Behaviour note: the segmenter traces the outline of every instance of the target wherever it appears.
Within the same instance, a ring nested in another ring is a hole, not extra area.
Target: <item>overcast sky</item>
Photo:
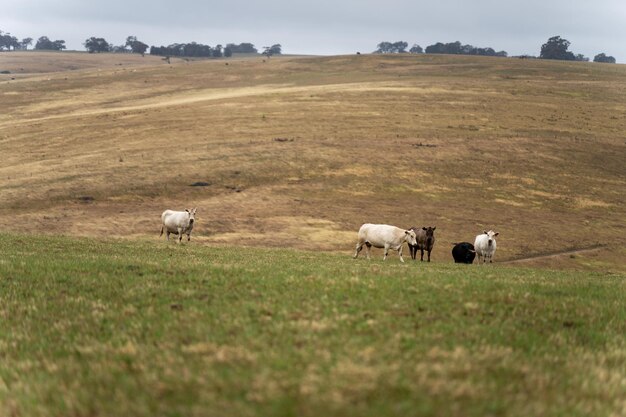
[[[91,36],[101,37],[116,45],[124,44],[127,36],[133,35],[146,44],[159,46],[193,41],[213,46],[218,44],[251,42],[260,50],[265,46],[280,42],[284,53],[330,55],[374,51],[379,42],[401,40],[424,47],[434,43],[460,41],[465,44],[507,51],[511,55],[527,54],[538,55],[542,44],[551,36],[558,35],[571,42],[570,51],[593,58],[597,53],[604,52],[615,57],[620,62],[626,62],[626,0],[329,0],[272,0],[260,1],[238,0],[108,0],[104,1],[70,0],[15,0],[3,2],[0,8],[0,29],[19,38],[47,36],[52,40],[63,39],[70,50],[84,50],[82,43]]]

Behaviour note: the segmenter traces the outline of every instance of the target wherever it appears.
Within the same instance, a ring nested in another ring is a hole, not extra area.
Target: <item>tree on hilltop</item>
[[[136,36],[127,36],[125,46],[130,48],[132,53],[138,53],[143,55],[148,49],[148,45],[140,41],[138,41]]]
[[[46,36],[41,36],[37,41],[35,45],[35,50],[61,50],[66,49],[65,42],[64,40],[58,40],[52,41]]]
[[[20,43],[20,49],[25,50],[29,49],[28,48],[28,46],[32,45],[33,41],[33,38],[28,37],[23,39],[22,40]]]
[[[424,52],[423,48],[419,45],[417,44],[415,44],[409,49],[409,53],[416,54],[420,54]]]
[[[597,54],[594,58],[593,62],[608,63],[616,64],[616,59],[612,56],[608,56],[604,53]]]
[[[254,53],[254,54],[258,53],[258,51],[254,46],[252,43],[241,43],[237,45],[232,43],[228,43],[225,48],[229,48],[232,52],[233,53]]]
[[[14,50],[20,48],[20,44],[17,38],[9,33],[7,33],[0,31],[0,51],[5,50],[3,49],[9,50],[13,49]]]
[[[263,55],[266,55],[268,58],[273,55],[281,55],[282,53],[282,46],[279,44],[275,44],[269,47],[268,46],[264,47]]]
[[[408,47],[408,43],[404,41],[400,41],[394,42],[383,41],[377,45],[377,49],[374,53],[384,54],[389,53],[406,53],[406,48]]]
[[[571,43],[567,40],[562,38],[559,36],[550,37],[546,43],[542,45],[540,55],[540,59],[567,60],[576,60],[576,56],[570,51],[568,49]]]
[[[111,51],[112,47],[104,38],[90,37],[92,38],[87,39],[83,44],[89,53],[99,52],[107,52]]]

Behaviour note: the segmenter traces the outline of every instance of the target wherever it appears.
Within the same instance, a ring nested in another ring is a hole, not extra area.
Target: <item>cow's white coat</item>
[[[189,242],[191,232],[195,222],[196,207],[192,209],[186,209],[182,211],[165,210],[162,214],[162,226],[160,235],[161,237],[165,230],[167,240],[169,240],[170,233],[177,234],[179,237],[179,244],[182,240],[183,234],[186,234]]]
[[[490,230],[476,236],[474,247],[476,254],[478,258],[478,262],[480,265],[482,257],[483,263],[487,262],[487,261],[491,263],[493,261],[493,257],[496,251],[496,246],[497,246],[495,237],[499,235],[499,233],[492,230]]]
[[[384,248],[384,255],[383,260],[386,260],[389,248],[397,251],[401,262],[404,262],[402,255],[402,247],[404,242],[414,245],[416,244],[416,236],[414,231],[404,229],[389,225],[379,224],[363,224],[359,230],[358,235],[358,241],[355,253],[353,257],[357,258],[359,253],[362,249],[363,245],[366,245],[367,251],[367,258],[370,259],[370,250],[371,246],[378,248]]]

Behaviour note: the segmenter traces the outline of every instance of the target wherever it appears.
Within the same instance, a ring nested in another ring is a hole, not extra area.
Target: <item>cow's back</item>
[[[165,210],[162,214],[162,224],[166,227],[171,231],[176,231],[178,227],[186,228],[188,226],[188,222],[186,221],[188,218],[187,212],[176,211],[170,210]]]
[[[390,225],[376,224],[363,224],[359,230],[359,239],[368,242],[376,247],[383,247],[386,243],[399,244],[398,240],[402,238],[404,234],[402,229]]]
[[[175,211],[171,210],[168,209],[163,212],[161,217],[163,222],[165,222],[166,218],[172,217],[170,216],[175,213],[176,213]]]

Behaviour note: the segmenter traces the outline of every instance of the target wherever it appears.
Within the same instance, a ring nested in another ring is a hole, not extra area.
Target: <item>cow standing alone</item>
[[[404,262],[402,255],[402,247],[404,242],[414,245],[416,244],[416,236],[414,231],[402,229],[394,226],[377,224],[363,224],[359,230],[358,235],[358,242],[356,246],[356,250],[353,258],[357,258],[359,253],[365,244],[367,248],[367,258],[370,259],[370,250],[372,246],[379,248],[384,248],[384,255],[383,260],[386,260],[389,248],[397,251],[401,262]]]
[[[165,210],[162,214],[162,226],[160,235],[161,237],[165,230],[168,242],[170,233],[179,235],[179,243],[181,243],[183,234],[187,234],[188,241],[190,241],[190,236],[195,220],[196,208],[191,209],[186,209],[182,211]]]
[[[434,233],[436,226],[432,227],[423,227],[420,229],[413,226],[410,230],[415,231],[417,244],[413,245],[409,244],[409,247],[412,259],[415,260],[416,258],[417,250],[420,249],[421,253],[421,261],[423,261],[424,251],[426,250],[428,254],[428,262],[430,262],[431,251],[432,251],[435,242],[435,238]]]

